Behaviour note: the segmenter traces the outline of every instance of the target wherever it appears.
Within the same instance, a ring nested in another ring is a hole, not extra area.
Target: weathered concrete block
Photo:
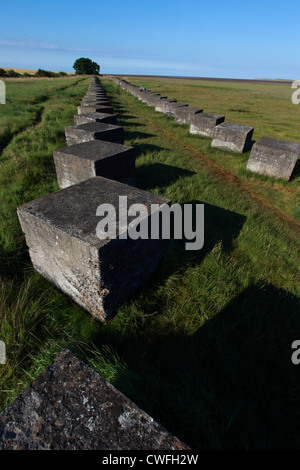
[[[0,415],[0,450],[144,450],[189,450],[187,446],[154,420],[103,378],[94,370],[78,358],[69,349],[64,349],[38,376],[33,383],[24,390]]]
[[[181,103],[177,102],[173,103],[174,102],[169,102],[162,100],[163,101],[164,101],[162,108],[163,110],[163,114],[167,115],[168,116],[174,117],[174,113],[177,108],[188,107],[188,105],[186,104]]]
[[[94,113],[95,112],[103,113],[112,114],[114,113],[114,110],[112,106],[103,106],[98,105],[96,106],[77,106],[78,114]]]
[[[85,96],[96,96],[100,95],[107,96],[105,91],[101,89],[89,90],[91,89],[89,89]]]
[[[165,104],[174,103],[178,102],[175,100],[162,99],[158,98],[156,102],[155,100],[155,111],[164,113],[164,104],[167,103]]]
[[[214,128],[218,125],[225,121],[225,116],[210,114],[204,113],[198,114],[191,116],[190,127],[189,133],[208,137],[212,137]]]
[[[300,151],[300,143],[265,137],[262,137],[253,145],[247,165],[247,169],[253,172],[276,178],[282,178],[286,180],[289,180],[299,157]]]
[[[90,98],[86,99],[83,99],[81,102],[81,106],[110,106],[110,103],[108,99],[106,98]]]
[[[74,124],[77,125],[84,124],[90,122],[101,122],[111,124],[117,124],[117,119],[116,115],[112,114],[105,113],[101,113],[95,112],[97,113],[88,113],[84,114],[74,115]]]
[[[135,95],[140,101],[145,102],[147,102],[151,97],[154,94],[150,91],[146,90],[142,91],[139,89],[135,91],[137,92],[131,93]]]
[[[69,126],[65,128],[65,133],[67,145],[71,145],[89,141],[92,140],[105,140],[110,142],[114,142],[122,144],[124,143],[124,130],[122,126],[96,122],[88,122],[90,123],[83,124],[76,126]]]
[[[83,98],[88,97],[86,98],[97,97],[106,97],[107,99],[107,96],[105,92],[101,90],[89,90]]]
[[[149,93],[144,101],[148,106],[154,107],[156,103],[157,100],[162,99],[167,99],[167,96],[163,96],[159,94],[151,92],[152,93]]]
[[[194,116],[198,114],[203,112],[203,109],[187,106],[180,106],[174,108],[173,113],[174,117],[174,121],[178,124],[190,124],[192,116]]]
[[[89,94],[85,95],[82,99],[82,101],[97,100],[108,100],[108,96],[103,93],[92,93],[94,94]]]
[[[141,204],[146,206],[149,215],[156,210],[150,205],[170,203],[169,201],[154,194],[112,180],[97,176],[22,205],[18,209],[18,215],[29,249],[29,254],[34,267],[39,273],[53,283],[93,316],[103,322],[111,316],[117,306],[135,292],[137,288],[143,284],[157,267],[162,255],[162,239],[133,239],[129,236],[127,222],[119,224],[119,196],[127,197],[128,205]],[[103,218],[96,215],[97,207],[103,204],[111,204],[116,214],[115,234],[112,233],[110,239],[102,239],[97,236],[97,226]],[[126,217],[127,211],[121,211],[121,216]],[[129,222],[135,218],[128,217]],[[146,222],[149,218],[143,218]]]
[[[87,93],[87,94],[92,93],[105,93],[105,91],[102,86],[92,86],[94,87],[89,87]]]
[[[97,103],[99,101],[109,101],[107,96],[100,95],[102,96],[88,96],[84,97],[81,101],[81,105],[87,104],[91,102],[95,102]]]
[[[91,141],[55,150],[53,154],[59,188],[64,188],[95,176],[101,176],[128,184],[135,185],[135,152],[133,147],[125,146],[120,144],[97,140]]]
[[[212,147],[215,147],[239,153],[242,153],[250,149],[251,145],[251,141],[254,129],[251,127],[237,124],[229,123],[221,123],[214,128],[213,134]]]

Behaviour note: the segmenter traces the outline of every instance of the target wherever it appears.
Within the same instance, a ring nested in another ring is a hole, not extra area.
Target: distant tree
[[[88,58],[78,58],[74,63],[73,68],[75,69],[75,73],[78,75],[99,75],[100,71],[100,66],[95,62]]]
[[[40,77],[54,77],[55,75],[55,73],[41,69],[39,69],[35,72],[35,76]]]
[[[7,76],[6,71],[2,68],[0,68],[0,77],[2,77]]]
[[[8,77],[18,77],[21,75],[12,69],[9,70],[8,69],[6,73]]]

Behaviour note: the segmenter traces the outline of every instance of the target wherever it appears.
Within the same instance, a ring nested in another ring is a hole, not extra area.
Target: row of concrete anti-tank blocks
[[[94,77],[74,119],[75,125],[65,128],[67,147],[54,151],[54,158],[58,182],[61,190],[25,204],[18,208],[18,216],[28,244],[30,256],[36,270],[52,282],[95,317],[103,321],[107,320],[117,304],[133,292],[155,269],[162,253],[161,240],[135,240],[118,238],[118,234],[127,228],[118,226],[116,238],[108,240],[99,240],[96,235],[97,209],[101,204],[111,204],[118,209],[118,196],[128,196],[130,203],[161,204],[169,201],[135,187],[135,149],[123,145],[123,128],[117,125],[116,117],[98,78]],[[47,368],[0,415],[0,449],[15,450],[184,450],[190,449],[68,350],[63,350]]]
[[[168,98],[157,93],[142,89],[138,86],[130,84],[125,80],[120,79],[116,77],[110,77],[114,82],[121,86],[121,88],[130,93],[149,106],[154,107],[156,111],[161,112],[168,116],[173,117],[177,124],[186,124],[190,126],[190,133],[193,134],[211,138],[212,139],[211,146],[217,148],[233,152],[242,153],[251,150],[247,165],[247,169],[252,172],[276,178],[281,178],[286,180],[290,179],[294,169],[300,153],[300,143],[282,140],[266,137],[261,137],[254,145],[252,139],[254,128],[250,126],[224,122],[226,116],[204,113],[203,109],[195,108]]]
[[[133,293],[146,281],[157,267],[162,255],[162,239],[144,239],[132,240],[128,235],[130,216],[123,224],[124,214],[127,218],[126,207],[120,205],[120,196],[128,205],[143,204],[147,209],[150,218],[157,209],[153,208],[171,203],[169,200],[135,187],[135,148],[124,145],[124,128],[118,125],[114,111],[98,78],[94,77],[90,81],[88,91],[78,108],[78,115],[74,116],[74,126],[66,126],[65,133],[67,146],[53,152],[58,183],[60,190],[20,206],[17,211],[21,226],[25,236],[31,260],[35,269],[96,318],[103,322],[110,318],[116,307]],[[105,239],[98,236],[97,227],[101,216],[106,215],[101,208],[111,205],[115,210],[115,235]],[[122,211],[122,218],[118,217]]]

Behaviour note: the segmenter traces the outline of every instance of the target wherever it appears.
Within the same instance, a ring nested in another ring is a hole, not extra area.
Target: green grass
[[[219,82],[182,79],[147,78],[136,78],[129,81],[137,85],[142,83],[149,89],[160,93],[178,101],[203,108],[205,112],[225,115],[226,121],[253,126],[255,130],[253,137],[254,141],[263,136],[295,141],[299,141],[300,107],[291,103],[291,92],[293,91],[289,85],[225,82]],[[300,221],[299,164],[296,168],[290,181],[278,180],[254,174],[246,170],[246,166],[250,151],[242,155],[211,148],[211,139],[189,134],[189,127],[175,124],[173,119],[163,116],[159,113],[148,113],[147,106],[143,105],[143,108],[151,120],[155,122],[158,127],[162,125],[168,132],[172,133],[183,143],[189,145],[222,168],[234,174],[254,191],[269,201],[279,209],[284,211],[288,216],[296,220]],[[247,108],[248,112],[242,112]]]
[[[197,107],[203,108],[204,112],[225,115],[226,121],[253,126],[255,130],[253,138],[255,140],[264,135],[275,138],[290,140],[297,140],[300,122],[299,107],[293,104],[291,100],[293,90],[289,84],[284,84],[237,82],[228,82],[208,81],[192,79],[148,78],[140,77],[127,80],[136,85],[142,84],[148,89],[166,95],[170,98]]]
[[[209,140],[188,135],[188,130],[143,104],[108,80],[102,80],[120,122],[124,127],[126,144],[135,146],[138,187],[169,198],[175,203],[205,203],[205,245],[199,252],[185,252],[184,241],[174,240],[165,241],[164,257],[153,277],[117,310],[115,317],[102,326],[35,272],[28,257],[28,251],[16,215],[18,205],[57,189],[52,150],[65,145],[64,127],[70,123],[88,82],[72,79],[63,82],[69,87],[61,90],[59,79],[52,79],[52,84],[58,83],[56,92],[48,89],[49,81],[39,81],[39,92],[48,98],[34,106],[43,106],[38,120],[26,129],[16,133],[2,152],[0,167],[1,215],[0,227],[1,245],[1,265],[0,338],[7,343],[7,364],[0,367],[0,405],[2,409],[65,347],[69,347],[147,412],[194,449],[298,449],[300,440],[299,405],[300,380],[297,367],[291,363],[291,343],[300,336],[299,285],[299,235],[292,223],[297,217],[295,204],[296,180],[287,183],[249,177],[243,169],[245,158],[210,149]],[[237,83],[234,107],[239,108],[252,96]],[[173,96],[179,98],[179,84]],[[265,99],[273,94],[265,91]],[[172,82],[163,84],[171,89]]]

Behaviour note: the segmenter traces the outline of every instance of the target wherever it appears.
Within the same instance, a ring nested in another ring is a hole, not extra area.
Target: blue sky
[[[281,1],[255,0],[249,2],[233,0],[214,1],[190,0],[115,1],[52,0],[48,2],[16,0],[10,2],[6,0],[0,7],[0,66],[73,72],[73,62],[80,57],[88,57],[100,64],[102,73],[141,74],[214,77],[227,78],[274,78],[300,79],[299,33],[300,0]]]

